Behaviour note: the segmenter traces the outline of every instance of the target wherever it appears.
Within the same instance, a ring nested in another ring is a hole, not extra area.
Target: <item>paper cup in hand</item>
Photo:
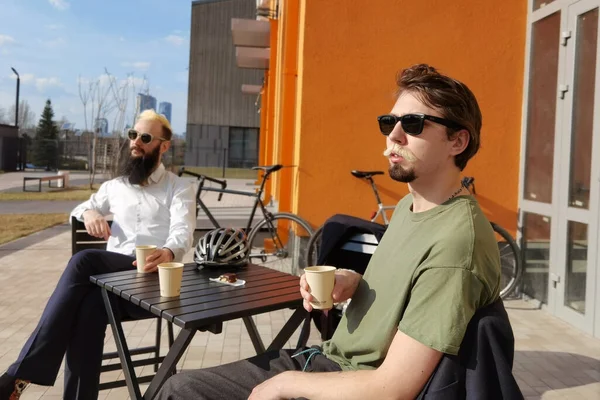
[[[136,255],[137,267],[137,271],[144,274],[144,267],[146,263],[146,258],[152,254],[158,247],[154,245],[143,245],[139,246],[136,246]]]
[[[182,276],[184,264],[175,262],[170,262],[166,263],[162,263],[158,265],[160,292],[161,297],[175,297],[180,295]]]
[[[336,268],[331,266],[311,266],[304,269],[309,289],[314,301],[309,302],[314,309],[331,309],[333,306],[333,300],[332,295],[335,279],[335,272]]]

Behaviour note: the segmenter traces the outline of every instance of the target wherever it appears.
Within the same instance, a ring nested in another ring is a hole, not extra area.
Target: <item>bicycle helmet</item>
[[[249,256],[249,248],[246,235],[242,230],[235,228],[217,228],[204,235],[199,241],[195,249],[194,260],[198,265],[205,266],[232,266],[237,267],[247,265]]]

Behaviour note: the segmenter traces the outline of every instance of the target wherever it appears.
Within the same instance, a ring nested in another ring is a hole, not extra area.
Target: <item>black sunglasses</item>
[[[417,135],[421,134],[424,126],[424,121],[427,120],[440,124],[449,128],[458,130],[463,129],[467,129],[455,122],[442,118],[424,114],[416,113],[411,114],[406,114],[402,116],[390,115],[392,114],[382,115],[377,117],[381,133],[387,136],[392,132],[398,122],[400,122],[403,130],[408,134],[413,135]]]
[[[130,140],[135,141],[139,136],[142,142],[142,143],[147,144],[153,141],[154,139],[162,141],[168,141],[167,139],[160,137],[155,137],[149,133],[140,133],[134,129],[130,129],[129,131],[128,129],[128,136]]]

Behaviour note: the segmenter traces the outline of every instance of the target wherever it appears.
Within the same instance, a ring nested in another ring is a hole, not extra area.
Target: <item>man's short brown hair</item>
[[[439,73],[435,68],[425,64],[418,64],[403,70],[398,74],[396,79],[398,96],[405,92],[416,95],[426,106],[439,110],[444,118],[455,122],[465,127],[470,135],[469,144],[463,152],[455,157],[455,164],[461,171],[466,167],[467,163],[477,152],[480,146],[480,134],[482,123],[482,115],[477,100],[469,88],[463,83]],[[447,133],[449,140],[454,136],[456,130],[447,127]]]

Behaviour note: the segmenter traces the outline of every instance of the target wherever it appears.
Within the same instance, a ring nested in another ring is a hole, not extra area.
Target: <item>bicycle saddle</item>
[[[351,172],[354,177],[361,178],[371,177],[371,176],[384,174],[384,172],[382,171],[364,171],[352,170]]]
[[[258,166],[252,167],[252,170],[264,170],[266,174],[267,173],[272,172],[280,170],[283,166],[284,165],[278,164],[274,165],[268,166]]]

